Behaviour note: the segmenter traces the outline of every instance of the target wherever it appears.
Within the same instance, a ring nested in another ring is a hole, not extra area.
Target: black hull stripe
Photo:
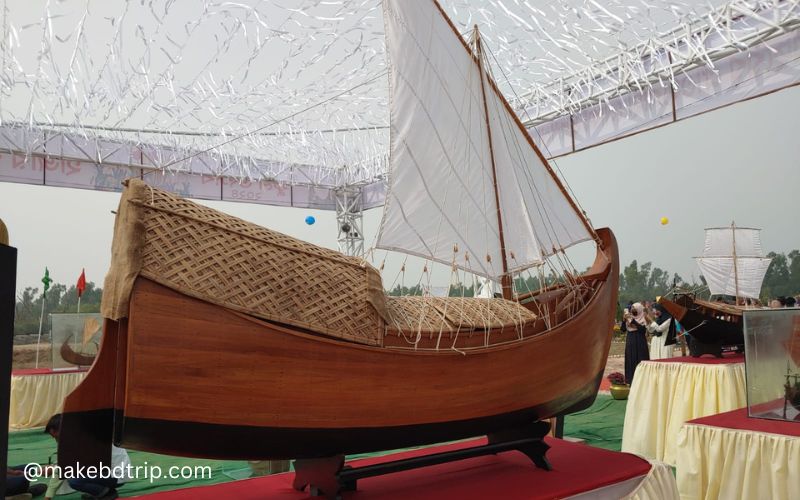
[[[693,310],[688,310],[680,322],[686,330],[691,330],[689,334],[704,343],[726,345],[740,345],[744,343],[743,332],[742,325],[720,320]]]
[[[541,419],[582,410],[589,407],[594,402],[602,376],[602,372],[580,390],[536,407],[493,416],[459,421],[387,427],[322,429],[292,428],[278,428],[215,424],[125,417],[121,411],[101,410],[68,414],[71,422],[82,421],[82,428],[108,428],[108,421],[113,420],[116,444],[128,448],[164,454],[219,459],[287,459],[324,457],[341,454],[349,455],[425,445],[479,436],[532,423]],[[74,449],[77,454],[60,457],[66,463],[79,460],[83,463],[92,463],[93,459]],[[106,432],[110,442],[112,432]]]

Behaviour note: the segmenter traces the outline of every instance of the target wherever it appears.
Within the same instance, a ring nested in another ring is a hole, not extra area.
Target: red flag
[[[86,270],[82,269],[82,273],[78,279],[76,286],[78,295],[78,297],[81,297],[83,292],[86,289],[85,271]]]

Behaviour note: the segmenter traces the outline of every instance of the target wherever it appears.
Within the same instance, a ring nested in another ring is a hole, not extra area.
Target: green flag
[[[48,290],[52,281],[50,277],[49,276],[49,271],[47,267],[46,267],[44,276],[41,281],[44,285],[44,289],[43,294],[45,297]]]

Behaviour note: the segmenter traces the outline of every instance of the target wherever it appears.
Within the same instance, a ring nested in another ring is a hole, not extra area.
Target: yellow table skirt
[[[82,381],[86,372],[74,372],[22,375],[12,375],[11,380],[9,428],[13,430],[27,429],[37,427],[44,426],[52,415],[62,410],[64,398]]]
[[[680,432],[677,441],[677,480],[681,499],[752,499],[793,500],[800,499],[800,437],[685,423]]]
[[[665,464],[655,461],[651,461],[651,469],[647,474],[591,490],[568,497],[564,500],[598,500],[611,499],[616,500],[620,499],[631,500],[679,500],[679,494],[675,478],[670,467]]]
[[[740,408],[746,405],[745,378],[744,363],[714,364],[703,364],[687,362],[668,362],[646,361],[638,365],[628,400],[623,430],[622,451],[661,461],[674,466],[676,462],[676,442],[681,426],[687,421]]]
[[[625,498],[632,500],[669,500],[673,499],[677,500],[679,496],[677,483],[670,467],[663,463],[655,461],[651,461],[652,468],[646,477],[634,491]]]

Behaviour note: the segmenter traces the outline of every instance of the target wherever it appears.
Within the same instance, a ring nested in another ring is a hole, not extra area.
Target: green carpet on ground
[[[129,481],[120,490],[121,496],[132,496],[181,488],[208,485],[248,477],[250,472],[247,462],[239,461],[203,460],[153,454],[129,450],[132,466],[159,466],[164,473],[172,466],[206,466],[210,467],[210,477],[194,479],[138,479]],[[599,395],[593,405],[586,410],[565,417],[565,436],[582,438],[590,445],[618,451],[621,445],[622,428],[626,401],[617,401],[606,395]],[[43,433],[41,429],[13,432],[9,433],[9,464],[14,465],[33,463],[46,464],[50,461],[55,462],[56,443],[50,436]],[[81,497],[77,492],[68,495],[58,496],[59,500],[76,500]],[[386,452],[371,454],[364,454],[351,457],[356,458],[385,454]]]
[[[609,395],[600,394],[592,406],[586,410],[569,415],[565,417],[564,436],[584,439],[590,445],[615,451],[621,451],[622,432],[627,400],[615,400]]]
[[[127,482],[120,490],[120,496],[132,496],[193,486],[208,485],[248,477],[250,473],[248,463],[244,461],[205,460],[168,456],[128,450],[132,466],[159,466],[165,475],[170,466],[185,467],[210,466],[210,474],[206,472],[206,478],[168,479],[138,479]],[[8,464],[15,465],[34,463],[47,464],[49,460],[55,462],[56,445],[54,440],[39,429],[34,430],[9,433],[9,449]],[[80,500],[80,493],[58,496],[58,500]]]

